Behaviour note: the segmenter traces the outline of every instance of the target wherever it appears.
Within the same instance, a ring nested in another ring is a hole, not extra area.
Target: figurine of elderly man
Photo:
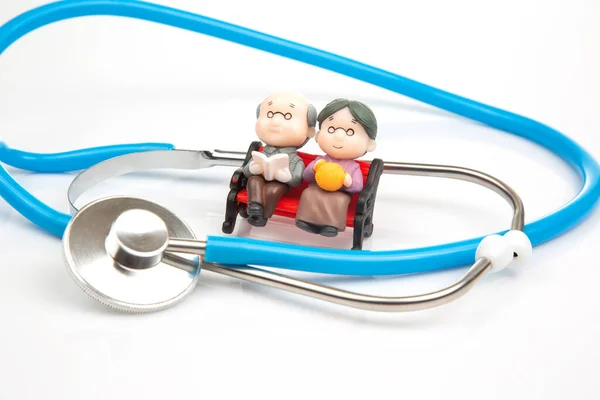
[[[243,169],[244,175],[249,178],[247,183],[248,199],[248,222],[252,225],[258,227],[265,226],[269,218],[271,218],[278,202],[291,188],[301,184],[305,166],[302,160],[297,154],[298,149],[314,136],[317,116],[317,111],[305,98],[297,94],[288,92],[279,92],[267,96],[258,106],[256,112],[257,118],[255,128],[258,138],[264,143],[264,147],[261,151],[254,154],[252,159]]]

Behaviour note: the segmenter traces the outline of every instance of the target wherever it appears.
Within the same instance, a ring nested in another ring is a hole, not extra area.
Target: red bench
[[[354,228],[352,249],[357,250],[362,249],[363,238],[372,236],[373,224],[372,220],[377,189],[380,177],[383,172],[383,162],[379,158],[372,161],[358,161],[363,177],[364,188],[360,193],[353,195],[348,209],[347,220],[347,226]],[[223,232],[229,234],[233,232],[238,214],[244,218],[248,217],[246,210],[248,199],[246,187],[247,179],[240,168],[234,172],[230,184],[230,190],[227,200],[225,218],[222,227]],[[302,191],[309,185],[304,181],[300,186],[292,188],[289,192],[280,199],[274,212],[275,215],[291,218],[295,218]],[[248,151],[242,167],[250,161],[252,151],[262,150],[262,142],[252,142]],[[318,156],[307,153],[297,152],[306,166]]]

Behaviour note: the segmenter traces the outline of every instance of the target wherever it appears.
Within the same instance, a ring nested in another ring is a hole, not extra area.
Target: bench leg
[[[239,206],[237,202],[237,190],[231,190],[228,195],[226,204],[225,219],[222,225],[222,232],[227,234],[231,234],[235,228],[237,216],[240,211]]]
[[[356,215],[354,220],[353,245],[352,250],[362,250],[363,241],[365,225],[365,215]]]
[[[374,228],[374,225],[372,221],[372,216],[370,215],[366,220],[364,228],[364,237],[368,238],[372,236]]]

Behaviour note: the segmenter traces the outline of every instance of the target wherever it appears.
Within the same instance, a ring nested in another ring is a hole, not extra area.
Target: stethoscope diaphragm
[[[83,207],[71,220],[65,232],[63,243],[64,256],[69,273],[77,283],[88,295],[106,305],[124,311],[139,312],[154,311],[171,306],[183,299],[196,285],[201,270],[198,256],[189,254],[175,255],[163,252],[168,236],[186,239],[195,239],[193,232],[182,220],[165,208],[153,202],[137,198],[123,197],[109,197],[94,201]],[[167,234],[160,229],[163,222]],[[127,263],[129,259],[136,260],[136,263]]]

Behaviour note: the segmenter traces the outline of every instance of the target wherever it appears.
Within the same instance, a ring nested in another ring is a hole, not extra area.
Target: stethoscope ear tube
[[[65,19],[95,15],[110,15],[141,19],[198,32],[282,56],[332,71],[363,81],[513,134],[539,144],[562,159],[577,173],[582,182],[580,191],[573,199],[552,213],[538,220],[526,224],[524,230],[534,246],[552,239],[572,229],[588,216],[600,197],[600,167],[593,157],[573,140],[550,127],[525,117],[468,99],[353,60],[297,43],[231,24],[183,11],[146,2],[125,0],[76,0],[51,3],[29,11],[13,19],[0,28],[0,53],[22,36],[42,26]],[[3,168],[0,172],[0,194],[20,213],[42,228],[57,236],[61,236],[68,222],[68,216],[46,206],[21,187]],[[473,255],[476,249],[476,240],[454,243],[458,261],[468,254]]]
[[[126,154],[162,150],[173,150],[176,146],[166,143],[145,143],[123,144],[103,146],[56,153],[38,153],[28,152],[10,148],[4,143],[0,142],[0,162],[19,169],[43,173],[64,173],[83,170],[103,161]]]

